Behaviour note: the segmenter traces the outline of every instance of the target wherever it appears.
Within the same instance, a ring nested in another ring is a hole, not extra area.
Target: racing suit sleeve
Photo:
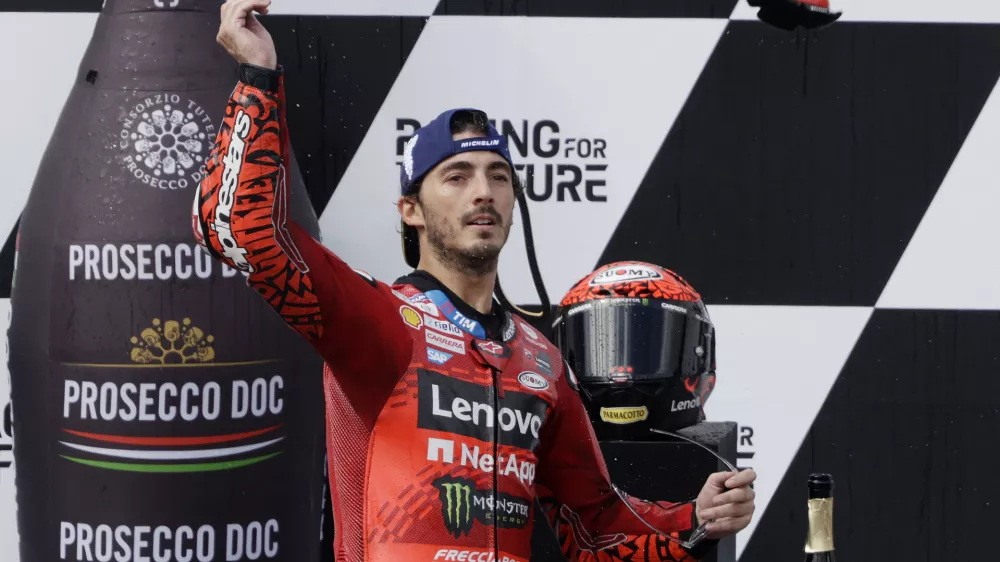
[[[580,397],[563,376],[557,382],[558,402],[544,428],[538,451],[537,494],[558,537],[563,554],[570,560],[593,561],[646,560],[651,561],[694,562],[718,541],[704,541],[689,551],[657,534],[632,513],[629,506],[652,526],[676,537],[695,528],[694,501],[681,503],[649,502],[618,493],[612,488],[610,477],[590,421]]]
[[[211,255],[247,275],[247,284],[260,294],[289,326],[310,342],[331,369],[348,398],[364,398],[353,403],[381,403],[371,399],[383,394],[386,398],[409,362],[412,340],[400,321],[390,287],[352,269],[289,217],[289,187],[286,182],[286,157],[289,145],[285,120],[283,72],[241,63],[240,78],[227,103],[225,115],[206,165],[206,172],[195,197],[192,218],[195,238]]]

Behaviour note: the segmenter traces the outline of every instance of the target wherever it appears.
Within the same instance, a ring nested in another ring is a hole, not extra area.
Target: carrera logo
[[[459,337],[463,337],[463,333],[460,328],[449,322],[440,320],[426,316],[425,315],[424,321],[428,328],[431,328],[446,333],[454,335]]]
[[[502,399],[498,399],[492,392],[492,388],[459,380],[427,369],[418,369],[418,428],[445,432],[477,439],[484,442],[494,442],[495,425],[499,430],[499,443],[532,451],[538,444],[539,434],[544,421],[548,405],[546,401],[534,395],[513,391],[505,391]]]
[[[633,265],[612,268],[599,273],[589,282],[590,286],[631,281],[657,279],[662,279],[662,275],[657,271],[647,266]]]
[[[640,422],[648,419],[648,410],[646,406],[638,407],[624,407],[600,408],[600,416],[603,421],[614,424],[627,424]]]
[[[402,317],[405,323],[412,328],[419,330],[422,326],[420,314],[410,307],[402,305],[399,310]]]
[[[434,345],[453,352],[464,355],[465,353],[465,343],[462,341],[430,331],[425,330],[426,338],[426,342],[429,344]]]
[[[521,385],[532,390],[545,390],[549,388],[549,383],[539,375],[529,371],[525,371],[518,376],[518,380]]]

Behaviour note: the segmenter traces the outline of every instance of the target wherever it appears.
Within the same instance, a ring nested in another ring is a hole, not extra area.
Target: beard
[[[480,239],[469,248],[461,248],[452,243],[459,237],[459,231],[443,217],[430,214],[424,209],[428,245],[442,263],[449,268],[470,276],[482,276],[496,271],[500,252],[509,234],[513,221],[506,221],[491,207],[478,209],[467,216],[486,213],[495,217],[503,232],[503,237],[489,236]]]

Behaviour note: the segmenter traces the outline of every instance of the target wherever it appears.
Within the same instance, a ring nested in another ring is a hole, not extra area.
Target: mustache
[[[480,207],[463,215],[462,220],[463,224],[467,223],[474,217],[486,214],[496,221],[497,224],[503,224],[503,219],[499,212],[493,206],[483,206],[485,207]]]

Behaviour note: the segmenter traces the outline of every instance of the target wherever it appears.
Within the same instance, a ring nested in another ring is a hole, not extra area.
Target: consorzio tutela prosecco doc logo
[[[285,438],[282,424],[269,422],[269,418],[280,416],[285,405],[281,395],[285,383],[280,375],[233,380],[227,384],[212,380],[202,372],[198,378],[186,381],[164,380],[157,382],[137,379],[119,383],[109,380],[100,382],[78,378],[66,378],[63,391],[63,420],[60,456],[69,461],[102,469],[152,473],[184,473],[230,470],[262,462],[281,454],[277,448]],[[193,324],[190,318],[162,321],[156,317],[151,325],[130,339],[132,365],[67,364],[78,367],[161,368],[215,365],[228,366],[237,364],[215,363],[214,337]],[[256,420],[253,427],[243,431],[184,436],[175,431],[168,437],[145,434],[157,422],[201,428],[214,421],[237,421]],[[118,432],[81,431],[74,425],[107,421],[123,429]],[[242,364],[265,363],[269,361],[250,361]],[[142,428],[137,432],[124,430]]]

